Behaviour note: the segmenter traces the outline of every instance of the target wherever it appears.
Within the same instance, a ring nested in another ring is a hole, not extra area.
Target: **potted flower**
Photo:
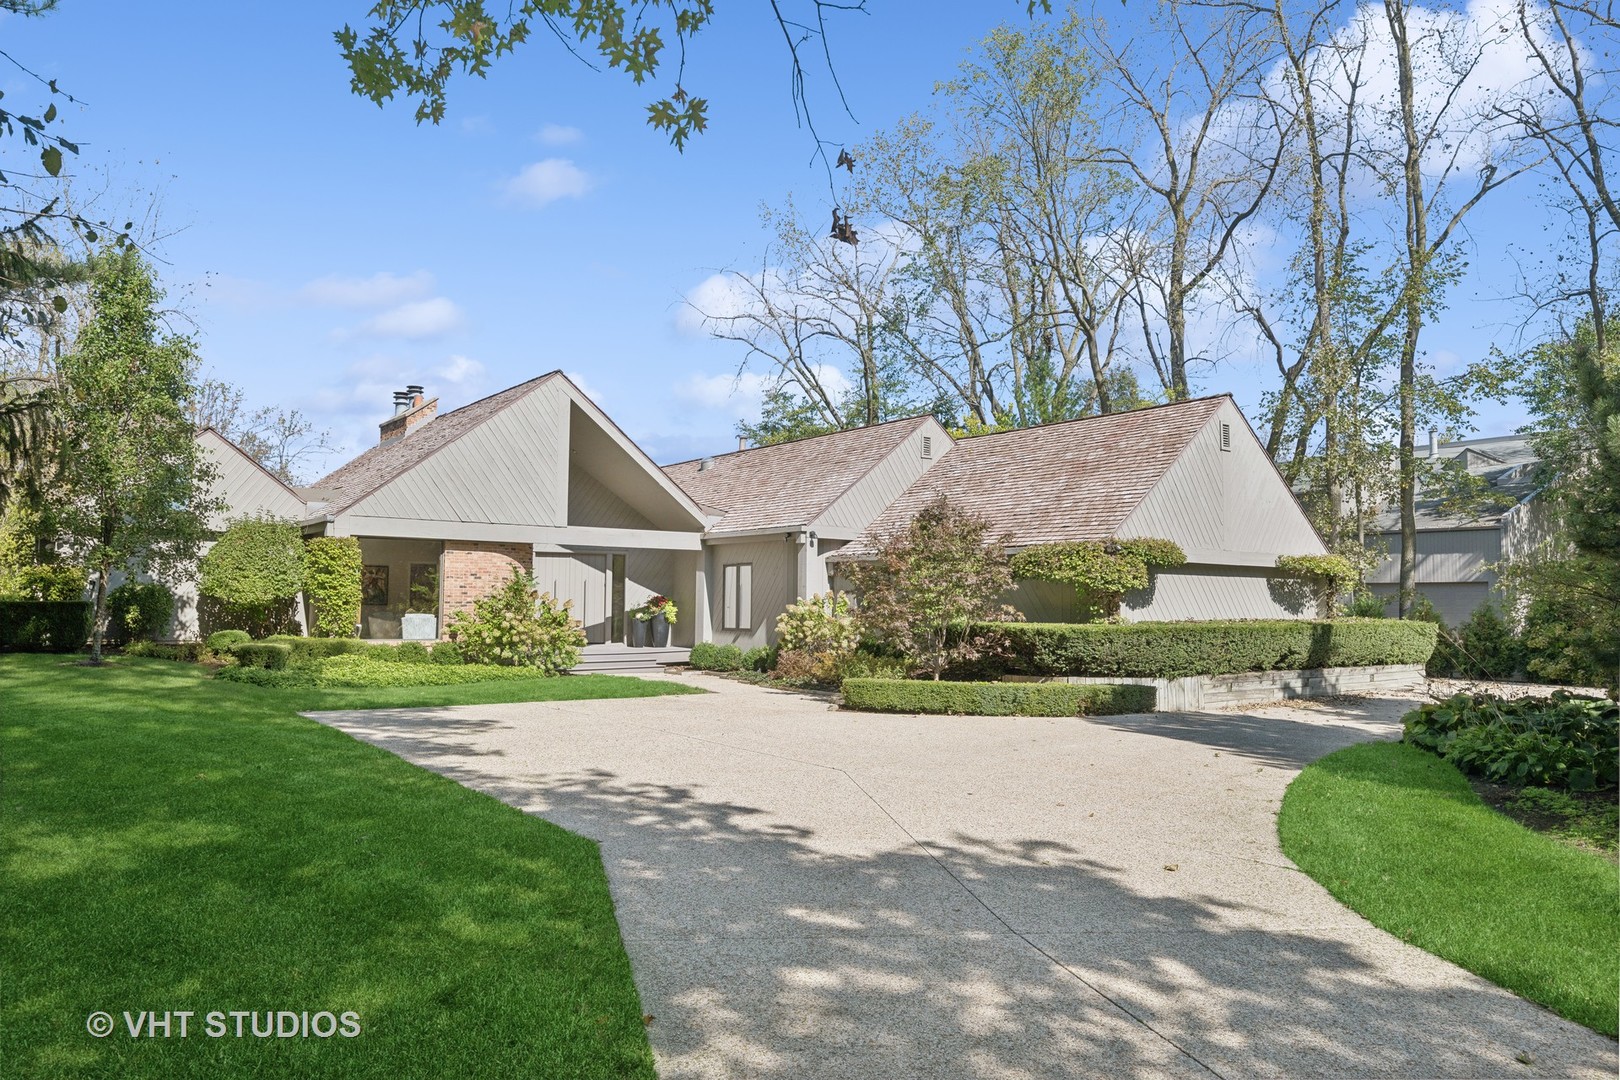
[[[650,644],[654,647],[667,647],[669,639],[669,627],[677,621],[678,611],[674,601],[662,595],[655,595],[634,612],[634,618],[639,624],[643,624],[643,632],[651,637]]]

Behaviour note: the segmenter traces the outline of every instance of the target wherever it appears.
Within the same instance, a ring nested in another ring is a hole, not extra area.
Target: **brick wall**
[[[470,610],[474,601],[491,594],[509,579],[514,568],[531,572],[533,568],[533,548],[530,544],[459,541],[445,541],[441,579],[441,596],[442,610],[441,635],[453,612]]]

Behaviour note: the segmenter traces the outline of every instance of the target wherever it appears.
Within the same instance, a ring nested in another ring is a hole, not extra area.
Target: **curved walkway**
[[[821,700],[691,675],[713,695],[316,715],[349,733],[600,842],[662,1078],[729,1078],[1383,1077],[1614,1077],[1617,1045],[1378,930],[1340,905],[1280,854],[1273,823],[1284,788],[1304,764],[1344,744],[1395,735],[1407,702],[1385,701],[1224,714],[1071,719],[909,718],[840,713]]]

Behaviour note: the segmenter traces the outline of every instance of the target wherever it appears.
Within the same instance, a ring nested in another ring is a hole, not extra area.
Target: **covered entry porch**
[[[536,547],[533,564],[537,588],[569,603],[574,617],[579,619],[586,635],[588,656],[612,657],[622,653],[685,653],[694,641],[697,622],[701,552],[636,548],[623,550],[595,549],[544,549]],[[668,641],[660,647],[632,647],[639,639],[635,616],[654,596],[664,596],[675,605],[676,619],[669,627]],[[685,655],[664,662],[684,662]]]

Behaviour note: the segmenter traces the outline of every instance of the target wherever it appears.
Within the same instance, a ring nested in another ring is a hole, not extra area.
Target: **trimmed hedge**
[[[400,662],[380,659],[371,655],[341,655],[318,660],[307,666],[276,670],[251,667],[227,667],[215,674],[218,679],[267,687],[365,688],[455,685],[500,680],[557,678],[532,667],[489,665],[459,665]]]
[[[124,651],[127,656],[142,657],[182,662],[198,663],[224,649],[216,649],[202,642],[157,643],[148,641],[139,641],[130,644]]]
[[[230,652],[242,667],[272,670],[284,670],[290,666],[293,651],[286,644],[275,642],[237,643],[230,648]]]
[[[1432,623],[1386,619],[1343,619],[1335,620],[1274,620],[1087,624],[981,623],[975,629],[1000,636],[1006,645],[1002,666],[1007,673],[1035,675],[1067,675],[1169,678],[1276,670],[1414,664],[1425,664],[1435,647],[1438,629]]]
[[[694,645],[690,652],[689,665],[697,670],[731,672],[743,670],[745,662],[745,654],[738,646],[729,644],[720,645],[701,642]]]
[[[289,635],[276,635],[263,639],[267,643],[285,644],[291,651],[293,665],[302,666],[327,657],[356,653],[364,653],[373,646],[356,638],[324,638]]]
[[[84,600],[48,601],[0,599],[0,650],[67,653],[80,650],[89,638],[94,606]]]
[[[1126,714],[1153,711],[1157,693],[1152,686],[1050,683],[962,682],[867,678],[849,678],[842,685],[845,707],[866,711],[987,716],[1069,716]]]
[[[250,642],[252,637],[247,631],[238,629],[225,629],[209,634],[206,639],[206,644],[209,649],[216,652],[226,652],[233,646]]]

